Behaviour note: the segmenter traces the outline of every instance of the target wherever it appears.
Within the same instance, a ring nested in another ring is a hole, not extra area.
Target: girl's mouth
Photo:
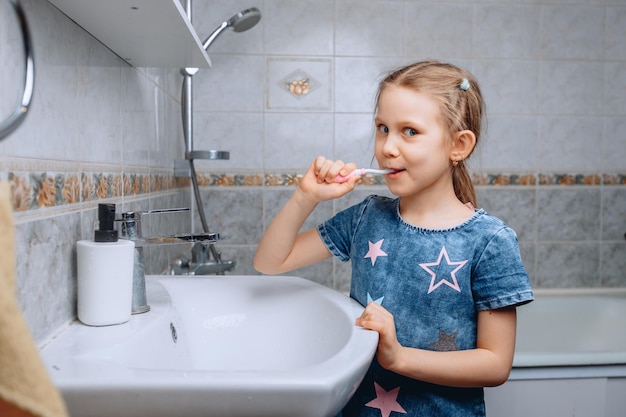
[[[392,178],[397,176],[403,172],[405,171],[405,169],[401,169],[389,168],[392,169],[392,172],[388,174],[387,175]]]

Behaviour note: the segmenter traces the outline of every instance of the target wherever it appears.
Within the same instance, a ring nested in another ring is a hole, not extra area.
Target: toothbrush
[[[393,169],[372,169],[360,168],[353,171],[345,176],[337,175],[334,181],[340,183],[346,182],[349,179],[356,175],[364,176],[366,173],[373,174],[377,174],[382,175],[395,172],[397,171]]]

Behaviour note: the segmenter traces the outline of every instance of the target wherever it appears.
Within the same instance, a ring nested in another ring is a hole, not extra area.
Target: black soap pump
[[[115,219],[115,204],[98,204],[98,228],[94,232],[94,240],[81,240],[77,242],[77,267],[78,319],[85,324],[95,326],[103,326],[123,323],[129,320],[131,315],[133,270],[134,264],[134,242],[123,239],[118,239],[118,231],[114,229]]]
[[[114,229],[115,215],[116,211],[115,204],[98,204],[98,215],[99,229],[94,230],[94,242],[118,242],[118,231]]]

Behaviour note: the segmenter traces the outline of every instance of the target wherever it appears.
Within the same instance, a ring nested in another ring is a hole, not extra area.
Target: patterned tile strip
[[[86,172],[40,172],[8,171],[8,177],[12,190],[14,211],[21,212],[43,208],[129,196],[134,196],[186,187],[190,184],[189,178],[177,178],[171,173],[162,172],[158,173],[138,172],[132,173]],[[529,173],[525,174],[489,173],[473,174],[474,185],[482,186],[573,186],[626,185],[626,173],[583,174],[567,173]],[[301,173],[286,173],[252,173],[244,174],[222,173],[198,173],[199,186],[293,186],[298,184],[302,177]],[[363,185],[384,186],[384,179],[379,176],[365,176],[360,180]]]

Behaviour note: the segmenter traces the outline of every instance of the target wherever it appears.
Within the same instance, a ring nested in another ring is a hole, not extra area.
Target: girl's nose
[[[383,144],[382,147],[382,151],[385,157],[394,157],[398,156],[399,152],[399,149],[397,145],[397,141],[393,134],[389,134],[385,139]]]

